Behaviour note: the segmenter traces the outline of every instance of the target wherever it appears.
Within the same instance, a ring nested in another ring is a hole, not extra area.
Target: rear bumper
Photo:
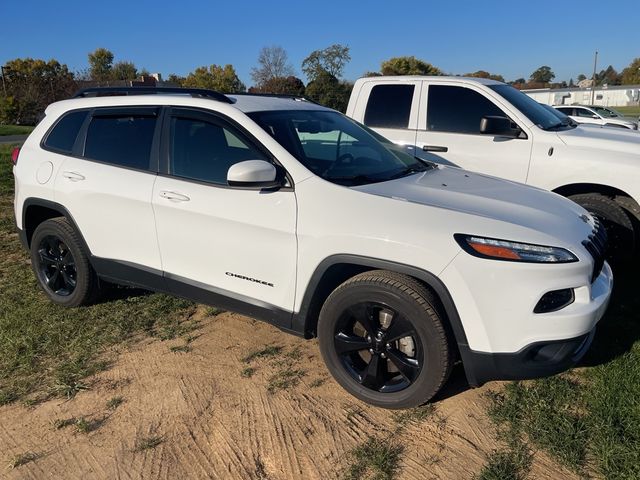
[[[538,378],[549,376],[562,372],[576,364],[586,354],[593,340],[596,330],[595,328],[588,333],[571,339],[543,342],[536,342],[515,353],[491,353],[468,351],[463,354],[466,376],[471,386],[479,386],[491,380],[520,380]]]

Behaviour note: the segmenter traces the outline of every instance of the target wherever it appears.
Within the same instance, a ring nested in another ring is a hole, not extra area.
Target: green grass
[[[351,453],[352,461],[344,477],[347,480],[357,480],[365,478],[379,480],[390,480],[394,478],[399,466],[400,457],[403,451],[403,447],[394,443],[393,440],[371,437],[363,444],[354,449]]]
[[[636,267],[632,266],[628,270],[616,272],[616,288],[608,312],[601,321],[592,348],[582,364],[588,368],[575,370],[567,374],[541,380],[509,383],[504,391],[494,395],[490,415],[504,429],[509,430],[514,437],[528,439],[532,445],[547,452],[560,463],[579,473],[594,471],[606,479],[640,479],[640,298],[637,294]]]
[[[15,125],[0,125],[0,136],[15,135],[25,135],[30,133],[35,127],[31,126]]]
[[[108,400],[106,404],[107,409],[112,410],[116,410],[119,406],[123,404],[125,400],[124,397],[120,396],[115,396]]]
[[[394,413],[393,418],[399,426],[404,426],[411,423],[419,423],[433,416],[436,410],[434,404],[426,404],[415,408],[404,410]]]
[[[17,455],[12,458],[9,463],[9,468],[14,469],[34,461],[38,459],[40,456],[39,454],[32,452],[27,452],[22,454]]]
[[[497,450],[491,453],[486,464],[483,468],[479,475],[475,476],[477,480],[523,480],[527,478],[528,470],[531,463],[531,457],[530,453],[526,447],[514,448],[504,450]]]
[[[267,346],[251,352],[241,359],[244,363],[249,363],[254,360],[261,358],[271,357],[276,356],[280,354],[282,350],[282,346]]]
[[[160,445],[165,440],[160,436],[151,436],[149,437],[144,437],[138,440],[134,448],[134,452],[141,452],[147,450],[152,449]]]
[[[111,357],[104,354],[107,347],[131,339],[134,335],[142,333],[164,339],[174,338],[196,328],[196,323],[184,319],[196,308],[193,303],[164,295],[117,287],[110,291],[106,299],[94,306],[70,309],[57,306],[50,302],[39,289],[29,265],[27,253],[23,250],[14,231],[13,208],[13,181],[9,157],[12,146],[0,144],[0,389],[0,405],[19,400],[31,403],[55,396],[71,396],[90,386],[85,378],[107,367]]]
[[[298,369],[288,366],[278,371],[269,378],[267,386],[267,390],[270,394],[280,390],[286,390],[297,385],[302,377],[306,375],[306,373],[303,369]]]
[[[629,106],[615,107],[611,107],[615,110],[620,112],[627,116],[631,116],[636,117],[640,116],[640,105],[635,105],[637,106]]]

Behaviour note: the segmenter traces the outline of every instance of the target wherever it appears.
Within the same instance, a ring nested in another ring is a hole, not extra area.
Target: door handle
[[[448,152],[448,147],[444,146],[428,145],[423,145],[422,150],[426,152]]]
[[[190,197],[187,196],[176,192],[170,191],[161,191],[160,193],[160,197],[173,201],[189,201]]]
[[[85,176],[82,175],[76,172],[66,171],[64,171],[62,175],[71,181],[75,182],[85,180]]]

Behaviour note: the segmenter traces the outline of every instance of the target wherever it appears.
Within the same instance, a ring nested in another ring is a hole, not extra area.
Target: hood
[[[585,220],[586,211],[576,204],[565,198],[547,191],[517,183],[452,167],[439,166],[425,172],[390,181],[364,185],[352,188],[359,191],[389,198],[441,208],[497,220],[541,232],[562,240],[569,244],[575,244],[576,239],[585,239],[593,229],[593,219]],[[510,238],[510,240],[526,241],[526,239]]]
[[[640,155],[640,132],[627,129],[607,127],[601,128],[585,128],[579,126],[570,130],[556,132],[562,142],[569,146],[613,151]]]

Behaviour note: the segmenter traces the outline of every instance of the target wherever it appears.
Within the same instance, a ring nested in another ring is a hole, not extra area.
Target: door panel
[[[479,134],[481,116],[492,115],[509,117],[503,110],[481,92],[466,86],[439,84],[423,88],[423,101],[428,106],[420,115],[426,115],[426,129],[417,130],[416,141],[416,156],[439,163],[458,167],[525,183],[527,178],[532,143],[530,138],[511,138]]]
[[[227,187],[226,173],[231,165],[249,159],[271,160],[265,152],[256,146],[244,133],[221,117],[175,109],[166,122],[166,174],[158,177],[154,187],[152,201],[155,214],[158,237],[165,274],[178,280],[205,285],[251,302],[265,303],[291,312],[294,302],[297,246],[296,231],[296,197],[291,188],[269,191]]]
[[[157,242],[151,198],[156,173],[150,171],[154,160],[153,144],[156,137],[156,108],[120,109],[117,113],[110,109],[96,109],[86,123],[74,148],[74,156],[67,156],[58,172],[55,182],[55,201],[65,206],[72,215],[93,255],[107,259],[129,262],[155,269],[161,270],[160,256]],[[84,155],[91,158],[77,158]]]

